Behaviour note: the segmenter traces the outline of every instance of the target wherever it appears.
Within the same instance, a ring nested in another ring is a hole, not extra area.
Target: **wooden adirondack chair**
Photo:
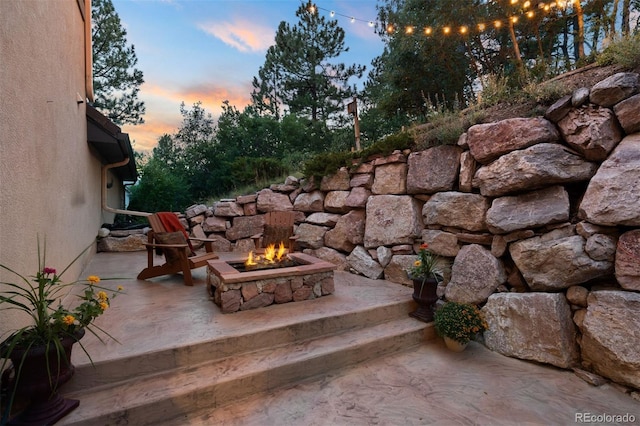
[[[193,286],[191,270],[206,265],[208,260],[215,259],[219,256],[213,252],[213,239],[206,239],[189,237],[174,213],[158,213],[147,217],[152,228],[148,233],[148,241],[145,245],[147,249],[148,266],[139,273],[137,278],[142,280],[150,278],[182,272],[185,285]],[[204,243],[206,252],[202,254],[194,254],[191,241],[198,241]],[[161,265],[154,265],[154,254],[155,250],[160,250],[165,258],[165,263]]]
[[[263,233],[257,234],[251,237],[254,241],[256,249],[264,248],[271,244],[278,246],[280,242],[284,242],[290,253],[295,250],[295,244],[298,236],[294,235],[295,212],[291,211],[271,211],[264,214],[265,223]]]

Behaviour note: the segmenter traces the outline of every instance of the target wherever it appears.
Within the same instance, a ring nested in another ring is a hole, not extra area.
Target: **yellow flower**
[[[117,290],[120,291],[124,290],[123,289],[123,286],[119,285],[118,287],[117,285]]]
[[[414,263],[415,268],[416,267],[420,267],[421,266],[421,262],[420,260],[416,260]]]
[[[66,325],[73,325],[75,320],[75,317],[72,315],[67,315],[62,318],[62,322]]]
[[[108,295],[103,291],[99,291],[97,295],[98,299],[101,301],[106,301],[108,299]]]
[[[105,301],[103,301],[99,303],[100,309],[101,307],[102,311],[105,311],[109,306],[109,304]]]
[[[88,281],[93,284],[99,283],[100,282],[100,278],[98,276],[94,275],[91,275],[87,277],[87,281]]]

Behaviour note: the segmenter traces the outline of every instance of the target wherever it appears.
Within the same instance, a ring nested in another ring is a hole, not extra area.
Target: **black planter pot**
[[[412,297],[414,301],[418,304],[418,308],[409,314],[411,316],[424,322],[432,322],[434,319],[434,306],[438,298],[437,295],[437,289],[438,283],[435,278],[429,278],[424,280],[420,279],[413,279],[414,291]]]
[[[13,377],[6,383],[7,388],[11,393],[15,388],[15,398],[29,399],[29,404],[26,409],[17,416],[9,421],[8,425],[52,425],[73,410],[78,407],[80,401],[63,398],[58,392],[58,387],[71,379],[75,369],[71,362],[71,354],[73,346],[86,332],[82,329],[73,336],[66,336],[60,339],[62,350],[59,354],[55,344],[51,344],[48,348],[43,346],[33,347],[27,350],[16,348],[12,351],[9,357],[13,363],[12,372]],[[22,366],[19,376],[15,376],[20,365]]]

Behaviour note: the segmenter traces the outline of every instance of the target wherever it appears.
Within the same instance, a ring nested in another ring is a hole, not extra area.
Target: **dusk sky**
[[[146,103],[145,124],[136,126],[124,125],[121,130],[129,134],[136,151],[148,151],[156,145],[158,138],[164,134],[175,134],[182,121],[179,106],[183,100],[189,109],[196,101],[201,101],[205,110],[218,118],[224,99],[240,110],[249,104],[252,80],[264,62],[266,50],[273,42],[278,25],[282,20],[294,25],[298,22],[295,12],[302,2],[298,0],[113,0],[114,6],[127,33],[127,43],[135,46],[138,63],[136,67],[143,72],[145,81],[138,96]],[[331,62],[365,65],[370,71],[372,59],[382,53],[383,43],[368,23],[376,18],[376,0],[321,0],[316,3],[319,13],[330,19],[337,19],[339,25],[346,31],[345,44],[350,50]],[[362,82],[351,81],[361,88]]]

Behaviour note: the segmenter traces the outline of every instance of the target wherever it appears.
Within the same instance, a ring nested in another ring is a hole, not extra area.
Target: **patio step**
[[[412,305],[405,303],[394,304],[330,317],[317,318],[260,331],[259,335],[253,332],[182,348],[175,348],[96,366],[94,374],[87,376],[90,370],[77,372],[72,382],[63,389],[65,398],[81,399],[80,406],[58,423],[65,425],[154,424],[187,417],[197,411],[217,408],[253,395],[292,385],[343,368],[384,355],[406,349],[433,337],[433,325],[420,322],[407,316]]]

